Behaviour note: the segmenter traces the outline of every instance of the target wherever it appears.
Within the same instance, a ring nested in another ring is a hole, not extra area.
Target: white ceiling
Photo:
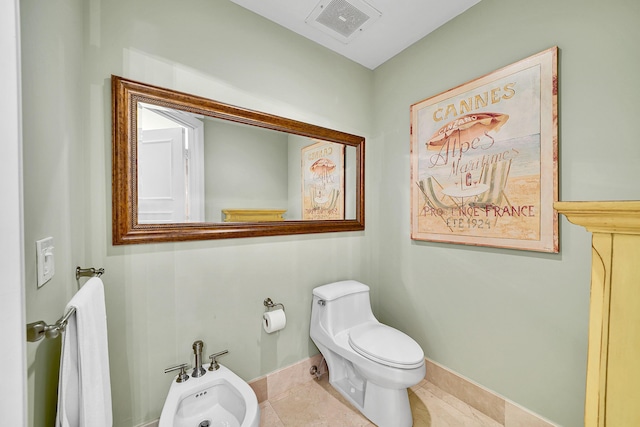
[[[347,45],[305,22],[320,1],[326,3],[331,0],[230,0],[233,2],[301,35],[346,57],[370,69],[375,68],[480,1],[481,0],[365,0],[369,4],[382,13],[380,17],[363,31]],[[357,8],[360,0],[347,0]]]

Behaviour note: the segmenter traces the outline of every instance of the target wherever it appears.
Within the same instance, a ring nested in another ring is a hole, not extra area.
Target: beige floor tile
[[[419,389],[419,386],[409,391],[409,399],[411,407],[413,419],[413,427],[431,427],[432,423],[431,414],[425,403],[415,392]]]
[[[293,388],[262,404],[270,404],[263,409],[261,427],[376,427],[355,408],[336,390],[328,382],[327,376],[323,376],[320,380],[306,383]],[[502,425],[428,382],[422,382],[408,390],[414,423],[413,427],[502,427]]]
[[[317,381],[312,381],[294,388],[287,393],[284,393],[275,400],[270,402],[273,408],[285,427],[331,427],[336,426],[371,427],[371,423],[355,409],[326,389]]]
[[[265,401],[260,404],[260,427],[284,427],[284,425],[278,416],[269,402]]]

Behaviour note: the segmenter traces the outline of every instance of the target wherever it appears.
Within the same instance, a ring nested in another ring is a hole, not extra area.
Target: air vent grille
[[[344,0],[333,0],[325,7],[316,20],[322,24],[346,37],[350,36],[370,18],[367,14],[358,9],[351,4]]]
[[[306,20],[307,23],[328,34],[345,44],[349,42],[381,16],[380,12],[362,0],[322,0],[315,8]]]

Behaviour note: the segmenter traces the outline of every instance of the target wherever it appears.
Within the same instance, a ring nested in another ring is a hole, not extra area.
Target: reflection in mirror
[[[113,150],[113,230],[114,244],[291,234],[364,230],[364,155],[364,138],[264,113],[247,110],[213,101],[112,76],[114,145]]]
[[[213,118],[142,102],[138,102],[137,110],[138,140],[138,224],[194,222],[214,222],[229,221],[228,210],[283,210],[282,214],[272,218],[285,220],[332,219],[355,219],[355,180],[353,176],[345,176],[345,171],[355,171],[355,147],[310,138]]]
[[[137,108],[138,208],[138,223],[143,224],[160,223],[205,222],[204,205],[204,117],[174,109],[139,102]]]

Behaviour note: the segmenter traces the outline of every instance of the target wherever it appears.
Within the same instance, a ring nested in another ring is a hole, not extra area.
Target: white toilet
[[[377,321],[370,308],[369,287],[357,281],[348,280],[314,288],[310,330],[310,336],[326,360],[329,371],[329,383],[378,427],[410,427],[413,423],[407,388],[421,382],[426,372],[424,354],[420,346],[409,336]]]

